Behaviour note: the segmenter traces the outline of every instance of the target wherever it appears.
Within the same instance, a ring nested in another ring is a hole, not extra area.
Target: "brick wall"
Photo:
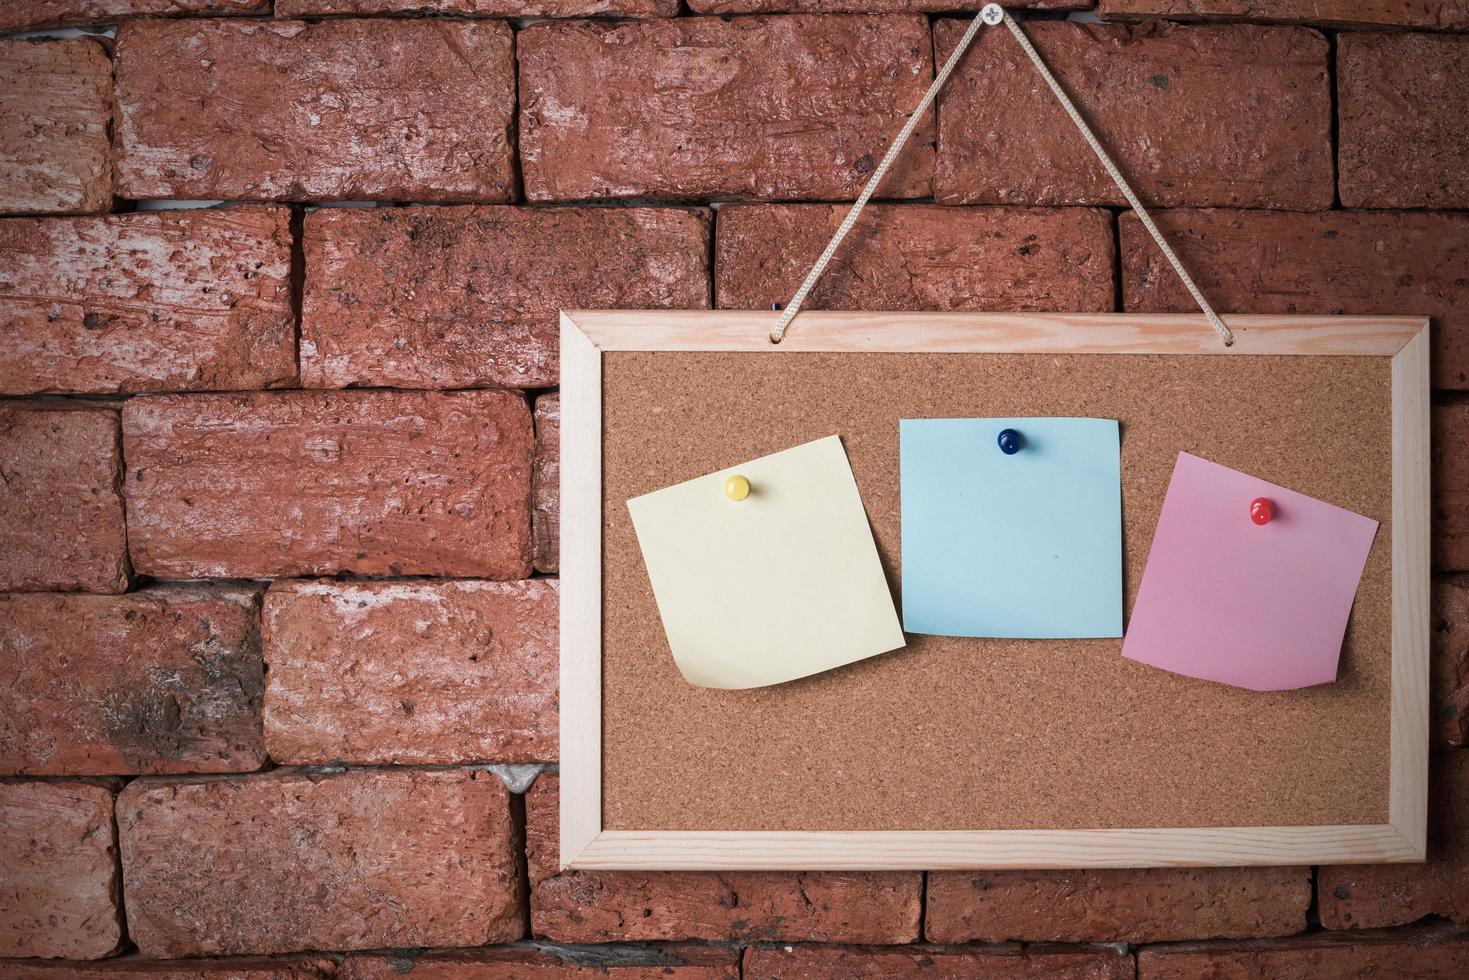
[[[1469,6],[1460,0],[1097,0],[1030,0],[1030,34],[1087,111],[1221,311],[1428,314],[1434,318],[1433,781],[1429,861],[1424,866],[1009,873],[557,873],[557,308],[567,307],[765,308],[786,300],[959,34],[968,0],[281,0],[20,0],[0,4],[0,32],[50,32],[0,45],[0,978],[337,978],[875,976],[1142,978],[1469,976],[1469,384]],[[1004,31],[983,34],[811,301],[829,309],[1186,311],[1189,300]]]

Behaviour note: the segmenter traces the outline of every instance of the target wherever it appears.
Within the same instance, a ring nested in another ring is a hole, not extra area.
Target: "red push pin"
[[[1250,517],[1255,524],[1263,526],[1272,519],[1274,510],[1273,505],[1269,499],[1262,497],[1252,500],[1250,507]]]

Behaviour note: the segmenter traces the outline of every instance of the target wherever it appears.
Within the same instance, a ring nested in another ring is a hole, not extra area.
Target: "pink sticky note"
[[[1181,674],[1256,690],[1287,690],[1334,681],[1348,617],[1379,522],[1186,453],[1180,453],[1171,478],[1121,652],[1127,658]],[[1253,499],[1268,498],[1275,515],[1264,526],[1253,523],[1249,512]]]

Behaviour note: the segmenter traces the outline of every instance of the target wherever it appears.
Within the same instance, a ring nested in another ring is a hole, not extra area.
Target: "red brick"
[[[316,23],[242,20],[157,20],[124,23],[117,36],[116,73],[119,194],[135,198],[311,200],[365,199],[506,201],[513,198],[514,182],[510,133],[515,97],[511,28],[500,21],[339,20]]]
[[[1171,868],[1163,869],[1068,871],[933,872],[929,874],[924,937],[936,942],[1007,941],[1122,941],[1139,943],[1196,938],[1243,938],[1286,935],[1304,930],[1312,893],[1309,868]]]
[[[1436,576],[1433,586],[1433,631],[1431,635],[1431,661],[1430,708],[1432,745],[1436,748],[1462,748],[1469,744],[1469,575]]]
[[[108,209],[112,203],[112,155],[108,130],[112,107],[111,61],[102,46],[90,37],[56,41],[0,40],[0,213],[88,212]]]
[[[1092,209],[949,208],[929,205],[880,205],[867,208],[806,302],[811,309],[896,310],[1111,311],[1114,307],[1114,251],[1111,213]],[[847,205],[729,205],[719,212],[716,260],[716,303],[723,308],[764,309],[787,302],[844,218]]]
[[[1303,28],[1245,26],[1109,25],[1034,20],[1025,26],[1029,38],[1078,104],[1145,203],[1163,206],[1212,205],[1310,210],[1332,205],[1331,102],[1325,37]],[[934,184],[935,199],[944,204],[1126,204],[1122,196],[1008,31],[981,31],[938,100],[940,125]],[[968,22],[944,19],[935,26],[936,58],[948,58]]]
[[[449,764],[474,761],[527,762],[556,760],[558,731],[557,582],[536,580],[508,583],[474,581],[337,583],[320,581],[275,583],[266,596],[263,629],[269,676],[265,708],[266,739],[272,759],[284,764]]]
[[[527,198],[538,201],[636,197],[800,199],[853,199],[932,80],[933,65],[927,20],[919,15],[675,19],[622,24],[589,21],[540,23],[519,32],[521,158]],[[925,120],[878,194],[884,197],[911,197],[929,194],[933,158],[931,122]]]
[[[1431,447],[1432,463],[1432,547],[1434,568],[1448,571],[1469,570],[1469,400],[1456,399],[1433,406]]]
[[[326,15],[375,15],[401,13],[415,14],[430,13],[455,16],[491,17],[573,17],[596,16],[637,17],[672,17],[678,13],[678,0],[275,0],[276,17],[312,17]]]
[[[483,944],[513,940],[522,936],[521,887],[508,792],[496,775],[482,771],[398,769],[306,774],[283,770],[251,777],[136,780],[124,789],[117,804],[129,934],[144,956],[157,957]]]
[[[677,940],[802,941],[890,944],[912,942],[918,938],[921,880],[917,872],[558,872],[559,780],[542,774],[526,795],[526,848],[531,890],[531,923],[534,936],[570,943]]]
[[[697,13],[716,14],[775,13],[791,12],[819,14],[854,13],[951,12],[962,10],[978,12],[989,0],[689,0],[689,7]],[[1009,0],[1003,5],[1008,9],[1061,10],[1065,11],[1087,9],[1093,5],[1093,0]]]
[[[1289,212],[1201,209],[1154,212],[1153,217],[1213,306],[1222,312],[1257,313],[1431,315],[1434,319],[1431,333],[1433,384],[1440,388],[1469,388],[1469,279],[1462,271],[1469,263],[1469,215],[1443,213]],[[1149,312],[1197,312],[1198,308],[1135,215],[1126,212],[1119,218],[1124,310]]]
[[[1469,169],[1463,164],[1469,153],[1469,61],[1469,35],[1371,34],[1342,34],[1337,52],[1339,194],[1344,207],[1400,208],[1404,207],[1469,208]]]
[[[1415,980],[1459,980],[1469,972],[1469,936],[1454,930],[1433,929],[1350,935],[1318,934],[1294,938],[1232,943],[1196,943],[1147,947],[1137,951],[1138,980],[1195,980],[1204,976],[1214,980],[1319,980],[1326,978],[1408,978]]]
[[[8,957],[60,957],[90,959],[110,955],[122,940],[113,821],[113,791],[109,786],[78,782],[0,782],[0,895],[0,955]]]
[[[207,14],[249,14],[270,13],[271,0],[9,0],[0,6],[0,31],[114,23],[132,17]]]
[[[258,622],[259,592],[253,588],[162,586],[122,596],[37,594],[0,596],[0,774],[77,775],[250,771],[266,762],[260,714],[263,674]]]
[[[343,960],[341,980],[393,980],[409,974],[416,980],[530,980],[534,978],[607,977],[617,980],[736,980],[740,975],[738,950],[694,944],[663,945],[558,947],[541,944],[539,948],[507,947],[470,951],[433,951],[421,954],[411,951],[381,955],[352,955]]]
[[[65,591],[122,592],[128,585],[128,570],[122,498],[118,491],[120,463],[117,414],[111,410],[44,408],[35,405],[12,403],[0,407],[0,556],[0,591]]]
[[[1318,869],[1317,897],[1322,925],[1330,929],[1366,929],[1410,923],[1429,915],[1439,915],[1461,924],[1469,923],[1469,752],[1434,753],[1430,770],[1428,855],[1425,864],[1330,866]]]
[[[1132,20],[1162,17],[1189,20],[1243,20],[1335,26],[1393,26],[1456,29],[1469,28],[1469,7],[1461,0],[1307,0],[1097,0],[1098,13],[1105,19]]]
[[[315,212],[305,221],[306,276],[302,332],[302,380],[312,387],[382,386],[448,388],[484,386],[545,387],[556,384],[559,310],[583,308],[708,308],[708,212],[643,208],[528,209],[511,207],[427,208],[400,209],[332,209]]]
[[[0,390],[7,394],[119,392],[258,388],[295,379],[295,316],[291,307],[289,210],[247,207],[218,210],[174,210],[93,217],[18,219],[0,222],[0,339],[9,354],[0,367]]]
[[[130,549],[138,571],[164,578],[269,578],[349,572],[365,575],[431,575],[518,579],[531,574],[530,479],[533,439],[530,410],[521,394],[498,391],[440,392],[363,391],[138,397],[124,404],[123,422]]]
[[[843,980],[867,977],[984,980],[1134,980],[1133,958],[1127,951],[1113,947],[1081,948],[1037,945],[1023,948],[1016,945],[980,947],[905,946],[899,947],[812,945],[778,947],[752,946],[745,951],[743,964],[745,980],[773,980],[796,976],[808,980]]]
[[[533,481],[533,526],[535,565],[537,572],[556,573],[559,568],[559,506],[560,500],[559,433],[560,417],[559,392],[539,397],[536,401],[534,417],[536,433],[536,445]]]
[[[328,957],[240,957],[216,959],[149,960],[134,955],[95,963],[47,963],[40,961],[0,961],[0,980],[109,980],[114,977],[132,980],[333,980],[338,974],[336,963]]]

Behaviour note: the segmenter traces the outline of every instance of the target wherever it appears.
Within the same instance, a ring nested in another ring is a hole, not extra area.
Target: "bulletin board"
[[[1410,317],[1229,317],[1237,342],[1226,348],[1201,316],[803,313],[778,347],[767,338],[775,313],[580,311],[562,314],[561,861],[572,868],[707,869],[1046,868],[1422,861],[1426,818],[1428,635],[1428,322]],[[1190,452],[1380,521],[1352,611],[1336,684],[1265,694],[1175,675],[1121,658],[1121,640],[1013,640],[908,635],[906,648],[791,683],[750,690],[708,690],[686,684],[671,659],[625,502],[632,497],[827,435],[842,437],[893,595],[901,588],[897,433],[900,418],[1088,416],[1120,420],[1125,614],[1129,615],[1177,453]]]

